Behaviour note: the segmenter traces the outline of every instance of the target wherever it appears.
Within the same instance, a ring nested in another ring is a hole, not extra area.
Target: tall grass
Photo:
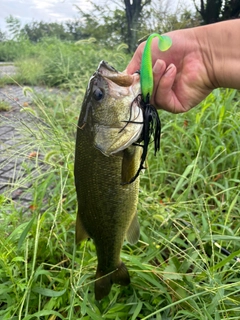
[[[99,51],[104,60],[114,63],[115,68],[119,69],[122,66],[126,66],[130,57],[125,54],[126,45],[123,44],[117,47],[114,52],[98,43],[92,38],[76,42],[63,42],[56,38],[44,38],[36,44],[31,43],[24,39],[20,42],[12,41],[8,41],[5,43],[0,43],[0,60],[14,61],[18,71],[14,79],[16,82],[27,85],[34,85],[59,86],[70,89],[79,89],[83,88],[85,83],[95,70],[100,60]],[[13,81],[13,79],[5,79],[0,82],[8,83]]]
[[[149,152],[146,171],[141,177],[138,211],[141,228],[141,239],[135,247],[125,243],[122,252],[122,258],[131,273],[131,285],[127,287],[113,286],[109,295],[100,302],[95,301],[93,292],[95,271],[97,262],[94,244],[90,241],[86,241],[76,248],[74,244],[74,231],[76,211],[76,199],[73,177],[73,158],[77,118],[90,71],[86,64],[82,81],[78,82],[80,94],[50,97],[36,96],[32,122],[24,125],[24,131],[33,149],[22,149],[21,154],[26,154],[24,165],[27,169],[31,160],[34,164],[34,170],[28,171],[26,179],[32,184],[30,190],[32,201],[27,209],[10,199],[10,192],[0,195],[0,235],[0,319],[94,319],[219,319],[239,319],[240,308],[239,299],[240,286],[238,261],[234,258],[240,254],[239,219],[240,209],[239,184],[240,180],[239,165],[240,142],[239,133],[240,114],[239,109],[239,93],[234,90],[216,90],[200,105],[186,114],[174,115],[159,111],[163,126],[161,142],[161,151],[155,158],[151,149]],[[223,255],[216,243],[232,253],[228,256]],[[27,156],[31,150],[38,150],[33,160]],[[99,61],[99,53],[94,53],[95,69]],[[117,68],[124,69],[124,61]],[[73,79],[72,86],[77,84]],[[20,179],[18,185],[24,182]]]
[[[38,47],[32,43],[27,39],[26,38],[22,38],[17,41],[15,40],[11,40],[0,42],[0,61],[7,62],[14,61],[18,59],[25,58],[28,56],[34,55],[37,51],[36,48]]]

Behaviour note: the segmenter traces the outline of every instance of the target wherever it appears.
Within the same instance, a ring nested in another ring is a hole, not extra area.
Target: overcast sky
[[[5,24],[5,18],[11,14],[15,17],[20,18],[23,24],[30,22],[33,20],[41,21],[42,20],[48,22],[62,21],[73,18],[77,15],[77,9],[72,5],[78,3],[82,7],[90,6],[89,1],[63,0],[1,0],[0,9],[0,29],[3,29]]]
[[[77,17],[77,10],[74,4],[78,5],[80,7],[86,11],[92,9],[90,2],[86,0],[0,0],[0,30],[5,31],[5,18],[11,15],[15,17],[20,18],[23,24],[31,22],[33,20],[51,22],[63,22],[70,19]],[[184,3],[185,5],[188,3],[192,5],[193,0],[171,0],[168,2],[175,3]],[[94,3],[105,5],[106,0],[95,0]],[[110,3],[115,1],[108,1],[106,2]],[[114,2],[121,2],[117,0]]]

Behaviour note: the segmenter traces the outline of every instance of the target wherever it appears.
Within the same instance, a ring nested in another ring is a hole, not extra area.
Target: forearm
[[[232,20],[200,27],[194,29],[196,38],[201,48],[203,60],[210,80],[214,88],[220,87],[240,89],[240,38],[239,34],[240,30],[240,19]]]

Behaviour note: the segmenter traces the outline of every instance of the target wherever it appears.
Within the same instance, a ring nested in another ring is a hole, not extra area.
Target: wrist
[[[239,35],[240,25],[240,19],[238,20],[233,20],[217,23],[195,28],[195,34],[201,50],[203,60],[210,83],[215,88],[222,87],[240,89],[240,83],[239,79],[240,69],[240,39]]]

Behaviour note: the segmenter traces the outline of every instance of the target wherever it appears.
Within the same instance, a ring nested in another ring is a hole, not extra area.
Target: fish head
[[[130,75],[123,72],[119,72],[104,61],[101,61],[97,70],[90,79],[85,96],[80,117],[80,127],[83,130],[89,130],[95,146],[98,149],[106,156],[117,154],[138,140],[142,132],[143,124],[143,112],[140,105],[141,98],[140,81],[140,77],[138,73]]]

